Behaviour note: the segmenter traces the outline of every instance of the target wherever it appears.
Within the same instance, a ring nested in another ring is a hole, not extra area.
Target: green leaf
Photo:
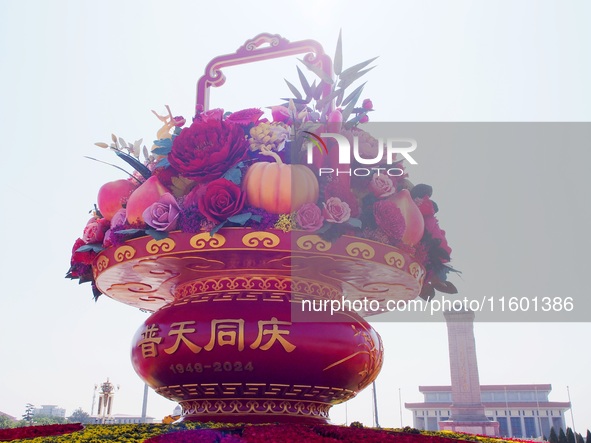
[[[94,252],[99,253],[105,249],[102,245],[97,243],[92,243],[94,244],[87,244],[80,247],[75,251],[77,252]]]
[[[165,138],[163,139],[155,140],[154,143],[157,146],[164,148],[171,148],[172,146],[172,142],[171,138]]]
[[[321,228],[316,231],[316,234],[322,234],[326,232],[333,227],[333,223],[325,222]]]
[[[343,106],[347,106],[352,100],[355,105],[358,100],[364,87],[367,82],[365,82],[357,88],[343,100],[342,105]]]
[[[451,282],[447,281],[441,281],[437,282],[433,282],[433,288],[437,290],[444,293],[450,294],[454,294],[458,293],[458,291],[456,287]]]
[[[242,177],[242,172],[239,168],[235,167],[228,170],[223,176],[223,178],[232,182],[237,185],[240,185]]]
[[[362,226],[362,221],[356,218],[349,218],[348,222],[346,223],[356,228],[359,228],[359,230]]]
[[[168,148],[160,147],[152,150],[152,153],[158,155],[167,155],[171,152],[171,148]]]
[[[127,235],[134,235],[140,233],[144,234],[142,233],[146,232],[142,229],[123,229],[125,230],[120,230],[115,232],[116,234]]]
[[[302,95],[296,87],[286,79],[284,79],[284,80],[288,86],[291,91],[297,99],[301,100],[303,99]]]
[[[333,62],[333,68],[336,75],[340,75],[342,70],[343,59],[342,54],[342,28],[339,32],[339,35],[335,52],[335,54]]]
[[[161,231],[153,229],[146,229],[145,232],[156,240],[161,240],[169,237],[169,233],[165,231]]]
[[[227,222],[227,220],[226,220],[215,226],[210,232],[210,237],[213,237]]]
[[[429,284],[425,282],[419,295],[419,297],[427,301],[430,301],[435,295],[435,291],[433,287]]]
[[[127,171],[124,169],[116,165],[106,162],[102,161],[92,157],[86,156],[83,157],[100,163],[102,163],[111,166],[123,172],[131,177],[139,183],[141,184],[142,182]]]
[[[377,59],[379,57],[375,57],[373,58],[365,61],[348,68],[342,72],[341,73],[339,77],[341,78],[346,77],[354,73],[356,73]]]
[[[311,71],[317,75],[321,80],[330,85],[334,83],[333,79],[328,76],[320,67],[312,64],[308,62],[303,59],[297,59],[301,62]]]
[[[310,97],[312,92],[311,87],[305,76],[299,67],[300,66],[296,66],[296,68],[298,72],[299,79],[303,89],[307,97]]]
[[[156,164],[156,168],[165,168],[170,166],[170,164],[167,157],[164,157]]]
[[[150,170],[138,160],[132,156],[123,152],[115,150],[116,155],[130,165],[146,179],[150,178],[152,174]]]
[[[229,222],[238,224],[242,226],[252,217],[252,213],[248,212],[249,213],[244,213],[232,216],[227,219]]]

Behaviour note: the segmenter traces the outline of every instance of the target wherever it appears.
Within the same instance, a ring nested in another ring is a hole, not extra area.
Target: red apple
[[[158,201],[163,194],[169,192],[167,188],[162,185],[156,176],[151,176],[132,193],[128,200],[126,208],[127,219],[130,224],[144,223],[143,214],[144,210],[154,203]]]
[[[414,245],[420,241],[424,232],[424,219],[420,210],[413,200],[411,194],[407,189],[403,189],[391,197],[391,201],[393,201],[400,210],[406,223],[406,227],[402,239],[403,242],[409,245]]]
[[[103,185],[99,190],[97,200],[98,207],[103,217],[107,220],[111,220],[115,213],[122,208],[128,198],[136,187],[134,183],[128,180],[121,179],[115,181],[109,182]]]

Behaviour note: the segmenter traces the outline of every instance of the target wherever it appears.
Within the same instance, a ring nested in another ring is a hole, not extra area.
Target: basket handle
[[[209,106],[209,90],[210,86],[219,87],[225,83],[226,77],[222,72],[221,68],[288,56],[305,53],[304,60],[322,69],[329,78],[333,78],[332,71],[332,62],[329,56],[325,54],[321,45],[313,40],[306,40],[291,42],[277,34],[262,33],[249,40],[234,53],[219,56],[211,60],[205,69],[205,73],[199,80],[197,85],[196,108],[197,112],[207,110]],[[330,94],[330,85],[326,85],[323,96]],[[261,47],[266,42],[269,46]]]

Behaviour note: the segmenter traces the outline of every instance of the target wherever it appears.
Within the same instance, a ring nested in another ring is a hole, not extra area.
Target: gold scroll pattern
[[[253,248],[258,247],[262,244],[263,247],[268,248],[274,248],[280,244],[280,238],[276,234],[269,232],[260,231],[256,231],[245,234],[242,238],[242,242],[245,246]]]
[[[395,266],[399,269],[403,269],[405,262],[404,256],[398,252],[394,251],[393,251],[386,254],[385,254],[384,258],[387,264],[394,266]]]
[[[208,247],[214,249],[221,248],[226,242],[226,238],[222,235],[216,232],[212,237],[208,231],[203,233],[197,234],[190,238],[190,243],[191,247],[198,250],[203,249]]]
[[[120,263],[121,262],[125,260],[129,260],[133,258],[134,257],[136,253],[136,249],[128,245],[123,245],[116,249],[114,256],[115,260]]]
[[[375,252],[374,248],[367,244],[362,242],[353,242],[346,246],[346,251],[349,256],[356,257],[360,256],[365,259],[370,259],[375,256]]]
[[[163,238],[165,239],[157,240],[153,239],[149,241],[146,245],[146,251],[152,254],[156,254],[164,252],[170,252],[176,247],[176,243],[170,238]]]
[[[96,265],[97,270],[99,273],[106,269],[107,268],[109,264],[109,258],[103,255],[98,258]]]
[[[333,245],[329,242],[324,240],[317,235],[305,235],[297,239],[297,245],[300,249],[308,251],[314,249],[320,252],[325,252],[329,250]]]

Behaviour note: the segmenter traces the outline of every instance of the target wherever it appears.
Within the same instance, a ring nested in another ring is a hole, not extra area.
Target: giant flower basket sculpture
[[[260,34],[234,53],[211,60],[198,84],[196,115],[190,125],[181,117],[155,115],[164,123],[151,150],[113,136],[112,143],[96,143],[113,151],[136,170],[129,178],[107,183],[98,192],[98,208],[74,246],[68,277],[91,282],[96,298],[102,293],[117,301],[151,312],[132,340],[132,363],[139,376],[162,396],[181,403],[184,420],[232,422],[326,422],[330,406],[348,400],[373,381],[381,369],[383,352],[381,338],[362,317],[382,311],[388,301],[431,297],[436,289],[451,292],[455,289],[446,280],[450,250],[435,217],[436,206],[431,200],[431,187],[409,183],[401,160],[366,175],[339,175],[336,171],[339,157],[335,139],[353,141],[360,153],[382,165],[380,142],[359,128],[374,105],[367,99],[358,107],[362,86],[348,94],[344,91],[368,70],[371,59],[343,71],[340,37],[334,63],[315,41],[290,42],[277,35]],[[272,108],[272,121],[262,118],[263,111],[253,108],[231,113],[208,109],[208,88],[224,84],[223,67],[303,53],[302,63],[319,78],[311,84],[298,67],[303,93],[288,82],[294,97]],[[335,310],[332,302],[372,303],[372,311]],[[324,132],[338,135],[331,143],[318,135]]]

